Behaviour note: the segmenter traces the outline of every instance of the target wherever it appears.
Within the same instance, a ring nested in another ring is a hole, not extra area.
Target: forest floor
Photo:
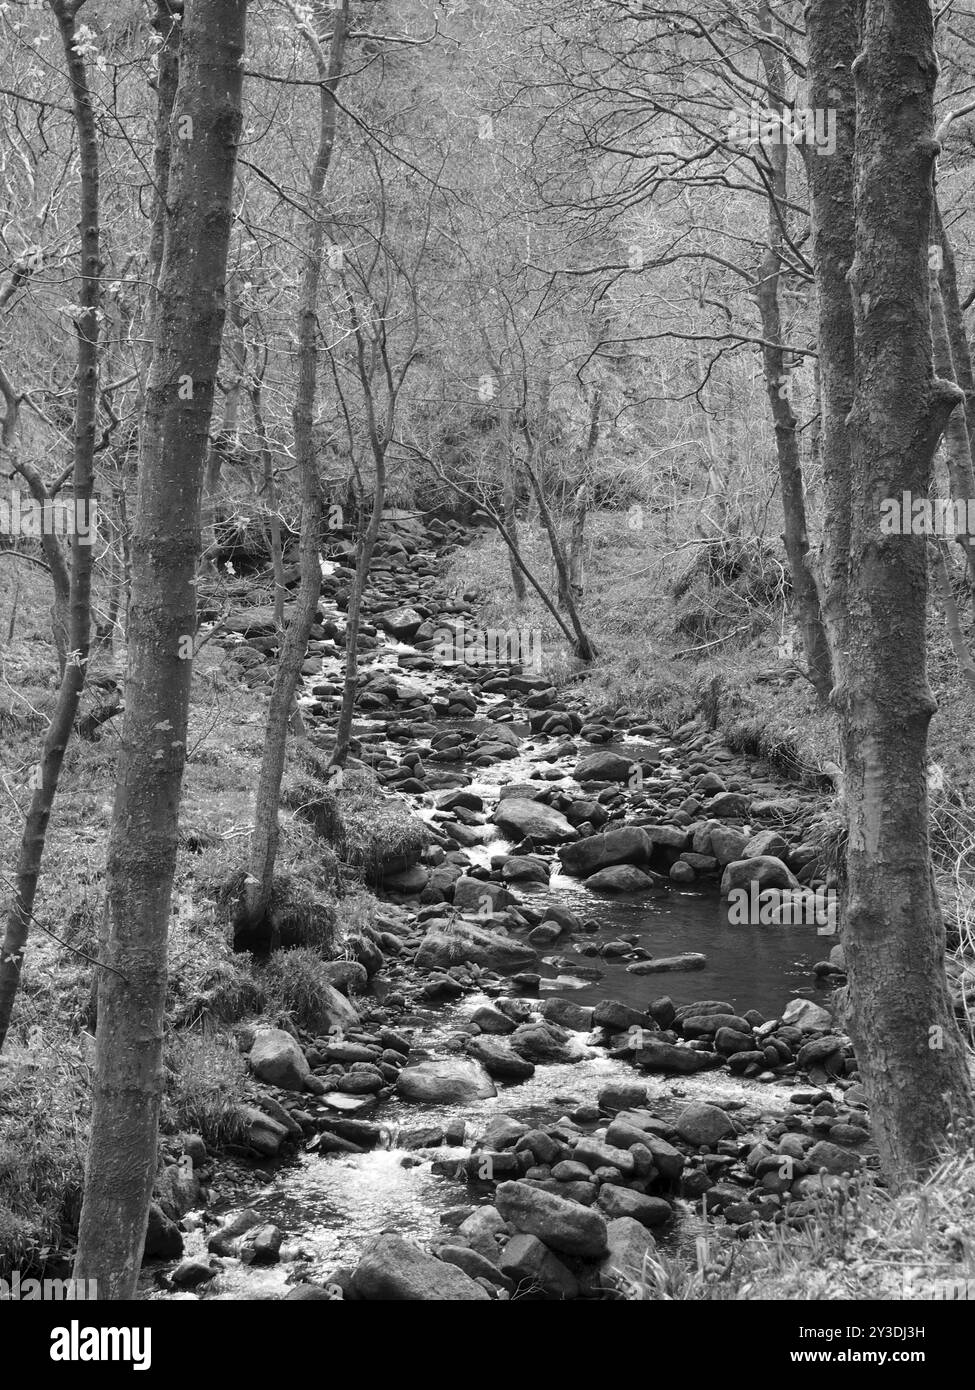
[[[579,680],[549,615],[533,598],[517,613],[507,599],[506,559],[496,538],[483,532],[451,556],[447,582],[456,593],[478,591],[483,625],[542,630],[547,675],[585,695],[593,710],[625,708],[674,728],[700,715],[734,748],[828,790],[822,767],[837,756],[832,716],[817,709],[813,692],[783,654],[778,562],[756,543],[732,543],[727,553],[666,546],[666,538],[623,528],[619,517],[601,513],[592,526],[583,614],[601,651],[594,670]],[[118,721],[105,725],[97,742],[72,741],[51,825],[16,1025],[0,1069],[0,1268],[43,1266],[71,1244],[79,1216],[92,1058],[92,957],[96,949],[118,740]],[[171,938],[164,1135],[195,1132],[213,1152],[240,1142],[239,1112],[249,1095],[248,1071],[233,1030],[246,1016],[274,1024],[300,1016],[314,1002],[317,951],[288,952],[262,966],[232,952],[220,914],[220,890],[244,864],[263,735],[265,693],[226,674],[219,647],[204,646],[195,667]],[[943,1264],[975,1280],[975,1175],[951,1155],[927,1186],[895,1200],[872,1185],[796,1234],[779,1232],[735,1244],[710,1266],[661,1255],[646,1265],[646,1297],[689,1299],[900,1298],[915,1266],[929,1275]],[[0,821],[9,872],[46,714],[54,705],[56,663],[48,635],[47,597],[39,575],[22,578],[16,632],[1,650],[0,735],[4,796]],[[974,703],[962,690],[946,640],[934,618],[931,676],[940,709],[932,728],[932,756],[945,770],[935,797],[943,887],[961,878],[975,834],[970,800]],[[309,821],[284,813],[278,871],[317,901],[333,902],[334,871]],[[325,954],[341,957],[345,938],[376,918],[377,900],[365,885],[349,888],[334,904],[337,922]],[[12,565],[0,574],[0,615],[8,622]],[[524,546],[547,581],[541,537]],[[113,658],[103,655],[92,674],[121,675]],[[358,807],[364,835],[375,818],[366,805]],[[970,939],[968,909],[959,914]]]

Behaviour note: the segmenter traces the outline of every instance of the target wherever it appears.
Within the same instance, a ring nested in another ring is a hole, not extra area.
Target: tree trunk
[[[178,806],[186,751],[201,522],[201,491],[225,308],[224,295],[241,106],[246,0],[195,0],[186,9],[173,127],[174,135],[152,360],[140,437],[140,488],[132,545],[132,589],[124,720],[107,869],[108,920],[99,993],[93,1115],[75,1277],[96,1280],[101,1300],[131,1300],[138,1278],[155,1170],[159,1108],[164,1086],[162,1055],[167,943],[177,840]]]
[[[0,1049],[8,1032],[26,948],[49,820],[57,789],[65,751],[73,729],[86,676],[90,645],[91,591],[94,544],[85,544],[76,527],[71,540],[71,568],[67,603],[68,650],[52,720],[45,737],[39,769],[35,770],[34,790],[22,834],[16,873],[15,895],[8,914],[0,957]],[[97,404],[100,277],[99,167],[96,124],[85,61],[76,48],[75,14],[79,6],[56,2],[51,5],[59,27],[72,93],[80,153],[80,312],[76,318],[77,358],[73,471],[73,500],[76,508],[86,508],[91,522]],[[51,535],[61,565],[64,561],[55,537]],[[45,546],[48,558],[54,572],[51,551]]]
[[[554,522],[538,478],[530,460],[526,457],[525,466],[530,484],[538,505],[541,520],[548,536],[557,574],[560,591],[565,594],[565,606],[574,634],[574,652],[582,662],[591,663],[597,654],[594,646],[583,628],[574,597],[571,592],[567,562]]]
[[[964,519],[959,527],[957,513],[955,535],[965,557],[970,577],[975,581],[975,540],[968,527],[969,506],[975,498],[972,453],[963,400],[949,415],[944,434],[951,502],[960,504]],[[933,266],[930,273],[931,323],[934,368],[939,377],[949,381],[956,380],[945,310],[937,268]]]
[[[803,146],[812,204],[813,260],[817,287],[821,433],[825,525],[821,552],[822,614],[830,646],[834,685],[841,690],[845,680],[848,567],[850,551],[850,444],[847,419],[853,403],[854,349],[853,310],[847,275],[854,256],[853,187],[853,154],[856,116],[852,65],[859,45],[856,6],[853,0],[810,0],[806,12],[810,108],[836,111],[836,151],[829,157]]]
[[[854,407],[850,421],[852,513],[848,640],[851,653],[842,730],[849,812],[848,897],[844,937],[849,975],[851,1031],[868,1098],[883,1171],[891,1185],[900,1185],[931,1168],[953,1122],[972,1117],[973,1105],[962,1039],[953,1017],[945,977],[945,937],[930,860],[927,779],[927,733],[935,706],[926,679],[925,626],[928,572],[925,537],[880,534],[880,501],[906,492],[927,497],[936,444],[962,392],[933,376],[927,244],[933,199],[933,96],[937,72],[931,8],[917,0],[864,0],[862,49],[854,64],[857,99],[855,170],[856,254],[851,274],[855,337]]]
[[[321,591],[321,557],[322,499],[313,434],[317,381],[318,298],[325,236],[324,186],[334,146],[336,126],[335,94],[341,77],[348,22],[348,0],[343,0],[342,9],[334,12],[331,49],[327,60],[320,50],[310,22],[304,32],[315,55],[320,81],[319,142],[310,180],[306,254],[298,308],[298,383],[294,410],[295,452],[302,493],[299,594],[280,651],[270,702],[257,793],[244,912],[234,945],[265,949],[273,944],[266,927],[279,834],[278,810],[290,715]]]
[[[786,216],[788,144],[774,140],[763,146],[770,192],[767,248],[761,263],[756,295],[762,326],[765,381],[773,420],[783,508],[783,540],[790,568],[796,611],[801,631],[809,678],[821,700],[828,700],[833,683],[828,643],[819,604],[819,596],[811,566],[797,429],[798,422],[789,397],[789,368],[783,348],[779,296],[783,234],[780,218]],[[768,100],[771,108],[781,116],[785,111],[783,62],[779,48],[764,42],[759,47],[770,90]],[[764,31],[771,28],[770,12],[763,5],[759,17]]]
[[[936,197],[935,204],[935,230],[940,253],[939,281],[950,343],[953,368],[953,378],[966,394],[965,412],[969,438],[975,442],[975,378],[969,341],[958,291],[955,258],[950,238],[944,225]]]

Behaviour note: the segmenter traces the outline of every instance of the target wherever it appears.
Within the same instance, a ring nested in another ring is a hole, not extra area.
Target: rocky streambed
[[[768,1224],[800,1222],[873,1160],[868,1121],[851,1047],[831,1009],[831,989],[843,976],[830,920],[789,926],[774,915],[830,886],[815,836],[823,794],[779,782],[761,762],[735,754],[696,720],[674,731],[625,709],[599,714],[517,662],[479,661],[477,595],[446,592],[443,556],[464,538],[458,527],[401,522],[386,533],[366,598],[356,755],[427,827],[415,856],[380,866],[382,909],[331,968],[335,1002],[329,1031],[313,1038],[259,1025],[239,1030],[255,1083],[247,1147],[266,1167],[213,1165],[196,1136],[173,1142],[156,1197],[144,1285],[164,1297],[358,1299],[635,1298],[658,1247],[700,1259],[698,1236],[737,1241]],[[338,704],[351,543],[338,536],[323,566],[324,597],[306,665],[305,712],[326,744]],[[268,678],[274,645],[258,606],[228,622],[228,660],[250,684]],[[729,922],[728,894],[754,886],[772,907],[764,922]]]

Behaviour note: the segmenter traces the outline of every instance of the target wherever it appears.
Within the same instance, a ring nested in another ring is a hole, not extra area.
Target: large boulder
[[[644,1033],[641,1046],[634,1053],[633,1060],[636,1065],[648,1071],[683,1074],[691,1074],[715,1065],[716,1059],[714,1054],[669,1043]]]
[[[311,1070],[302,1050],[293,1036],[282,1029],[263,1027],[257,1029],[249,1056],[250,1067],[257,1079],[285,1090],[300,1091],[305,1090],[305,1080]],[[349,1003],[333,991],[344,1005]]]
[[[503,884],[463,875],[454,885],[453,905],[459,912],[487,915],[497,912],[514,903],[515,899]]]
[[[631,1218],[646,1227],[660,1226],[669,1221],[673,1213],[669,1203],[661,1198],[636,1191],[608,1182],[601,1187],[598,1199],[598,1205],[609,1219]]]
[[[421,969],[447,968],[459,964],[473,964],[496,971],[509,971],[525,969],[535,963],[537,958],[531,947],[496,931],[489,930],[471,921],[461,920],[450,922],[438,918],[431,924],[417,953],[416,964]]]
[[[552,1024],[539,1020],[520,1024],[507,1041],[518,1054],[531,1062],[549,1064],[577,1061],[582,1056],[577,1042],[569,1032]]]
[[[583,757],[576,766],[572,775],[579,782],[597,781],[614,782],[628,782],[637,765],[633,760],[609,750],[601,750]]]
[[[508,1042],[494,1036],[480,1036],[471,1039],[467,1045],[468,1054],[483,1067],[491,1077],[504,1081],[515,1082],[527,1079],[533,1075],[535,1070],[534,1064],[514,1051]]]
[[[384,631],[399,641],[406,642],[415,635],[422,624],[423,618],[416,610],[410,607],[400,607],[381,615],[378,620]]]
[[[602,1288],[624,1292],[631,1287],[641,1287],[644,1281],[644,1265],[646,1256],[655,1248],[654,1238],[645,1226],[631,1216],[620,1216],[607,1222],[608,1253],[600,1263],[597,1274],[597,1283]]]
[[[513,836],[528,837],[538,844],[563,844],[576,838],[576,830],[562,813],[540,801],[512,796],[502,798],[490,819],[501,828]]]
[[[600,1214],[579,1204],[520,1181],[510,1181],[501,1184],[496,1188],[495,1201],[498,1212],[515,1230],[536,1236],[550,1249],[564,1254],[588,1258],[599,1258],[607,1250],[606,1221]]]
[[[629,893],[633,892],[662,891],[662,885],[659,878],[650,875],[630,864],[612,865],[593,874],[586,878],[585,885],[589,890],[614,893],[621,892]]]
[[[653,846],[645,830],[641,827],[629,826],[585,838],[560,849],[559,857],[566,872],[577,877],[587,877],[599,870],[615,864],[648,864],[653,850]]]
[[[487,1291],[455,1265],[438,1260],[398,1234],[384,1232],[365,1249],[353,1276],[353,1288],[360,1298],[369,1301],[480,1301],[490,1299]]]
[[[769,855],[762,855],[751,858],[734,861],[726,865],[720,887],[721,894],[727,896],[733,889],[746,888],[754,881],[760,890],[771,888],[788,888],[795,889],[800,887],[798,881],[789,869],[781,860]]]
[[[785,1025],[799,1028],[803,1032],[816,1032],[833,1028],[833,1018],[829,1011],[812,1000],[804,998],[796,998],[790,1001],[783,1013],[782,1020]]]
[[[675,1127],[678,1134],[684,1141],[698,1147],[712,1148],[722,1139],[734,1137],[736,1132],[733,1122],[727,1114],[717,1106],[704,1102],[695,1102],[685,1108],[675,1122]]]
[[[549,1300],[574,1300],[579,1292],[578,1283],[573,1273],[536,1236],[525,1233],[517,1233],[510,1238],[501,1257],[500,1267],[502,1272],[517,1285],[524,1287],[518,1290],[525,1295],[538,1294]]]
[[[404,1068],[400,1073],[396,1085],[397,1093],[404,1099],[431,1104],[463,1104],[478,1099],[497,1095],[496,1089],[484,1069],[476,1061],[457,1058],[441,1058],[422,1062]]]

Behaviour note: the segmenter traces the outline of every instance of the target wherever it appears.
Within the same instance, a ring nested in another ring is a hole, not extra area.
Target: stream
[[[246,1205],[286,1232],[279,1264],[254,1266],[227,1257],[217,1278],[198,1293],[165,1293],[145,1285],[149,1297],[280,1298],[298,1277],[324,1283],[336,1265],[353,1266],[367,1240],[391,1228],[423,1245],[439,1228],[444,1211],[483,1199],[488,1190],[451,1171],[496,1114],[535,1124],[554,1123],[581,1106],[592,1106],[603,1086],[646,1081],[649,1109],[666,1120],[690,1099],[703,1099],[768,1120],[784,1113],[797,1082],[790,1078],[742,1079],[724,1069],[683,1076],[642,1076],[577,1033],[573,1045],[580,1061],[539,1066],[527,1082],[499,1085],[497,1096],[465,1105],[460,1133],[456,1106],[416,1105],[391,1095],[368,1115],[384,1127],[383,1144],[367,1153],[320,1156],[306,1150],[286,1167],[252,1170],[247,1190],[224,1191],[219,1175],[212,1192],[209,1216]],[[824,1001],[831,987],[816,980],[811,967],[830,950],[814,926],[731,926],[714,879],[649,892],[599,893],[563,871],[556,857],[548,886],[512,884],[517,900],[538,909],[557,904],[578,914],[587,930],[538,953],[539,997],[561,997],[586,1006],[611,998],[643,1011],[651,999],[668,994],[677,1006],[701,999],[726,1000],[738,1014],[753,1009],[772,1019],[797,995]],[[507,784],[538,783],[582,795],[571,769],[586,751],[615,751],[637,763],[647,752],[660,757],[653,774],[659,787],[686,775],[687,759],[675,745],[622,731],[596,744],[536,736],[502,694],[480,692],[474,718],[441,717],[421,723],[407,747],[424,757],[436,735],[460,729],[467,738],[496,730],[500,705],[508,728],[521,738],[515,756],[482,767],[464,759],[447,764],[454,782],[483,799],[486,824],[479,842],[464,848],[469,864],[487,869],[514,846],[490,820],[490,812]],[[429,699],[458,683],[454,672],[406,642],[377,631],[375,648],[362,653],[360,670],[371,677],[387,672],[408,684],[415,700]],[[478,1005],[492,1002],[488,995],[469,994],[443,1007],[418,1012],[424,1052],[440,1053]],[[600,954],[607,943],[621,941],[654,957],[703,952],[707,965],[690,973],[642,976],[627,971],[628,959]],[[809,792],[780,782],[755,761],[724,753],[721,774],[743,778],[760,796],[809,798]],[[388,738],[385,716],[358,718],[353,732],[371,761],[393,765],[405,751],[402,738]],[[326,643],[319,674],[305,678],[301,703],[311,712],[322,709],[313,691],[340,687],[344,657]],[[676,1201],[678,1219],[660,1244],[689,1249],[702,1226],[690,1203]],[[429,1149],[409,1143],[410,1131],[437,1125],[454,1128],[456,1144]],[[437,785],[430,792],[399,793],[430,826],[438,828]],[[187,1257],[205,1258],[207,1227],[194,1216],[185,1239]],[[326,621],[343,622],[342,608],[326,595],[321,606]],[[323,559],[323,579],[334,586],[337,564]],[[429,568],[434,552],[418,552]],[[392,893],[394,904],[409,899]]]

